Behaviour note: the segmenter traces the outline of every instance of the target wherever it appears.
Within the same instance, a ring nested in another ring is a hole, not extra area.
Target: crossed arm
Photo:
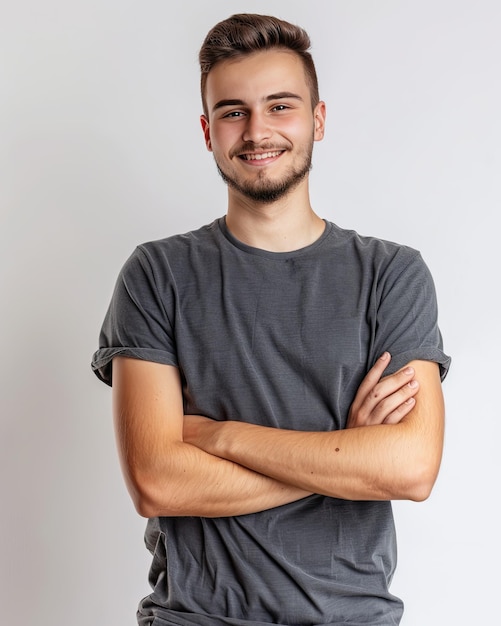
[[[423,500],[429,495],[439,470],[443,441],[444,409],[438,366],[432,362],[416,361],[391,376],[382,377],[390,357],[384,354],[364,379],[353,402],[346,431],[308,432],[281,430],[235,421],[219,422],[200,416],[184,415],[178,368],[117,356],[113,362],[113,401],[116,433],[122,468],[130,494],[139,513],[145,517],[183,515],[213,517],[246,514],[282,505],[316,493],[347,499],[402,499]]]

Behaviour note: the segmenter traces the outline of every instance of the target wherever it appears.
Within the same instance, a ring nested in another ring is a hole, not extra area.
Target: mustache
[[[237,157],[247,153],[259,152],[263,152],[286,151],[291,149],[291,144],[289,143],[283,145],[279,145],[270,143],[265,143],[259,144],[252,142],[245,142],[235,147],[230,153],[230,157]]]

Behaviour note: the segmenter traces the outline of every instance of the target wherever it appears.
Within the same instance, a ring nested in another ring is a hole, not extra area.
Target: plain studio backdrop
[[[501,8],[497,0],[337,0],[247,0],[173,3],[166,0],[3,0],[0,9],[0,215],[1,481],[0,584],[2,624],[21,626],[133,626],[138,599],[148,593],[147,574],[150,560],[142,539],[145,521],[136,515],[121,478],[113,435],[110,391],[90,371],[90,361],[119,268],[138,243],[195,228],[225,213],[227,192],[204,145],[200,125],[198,50],[210,26],[236,12],[270,13],[304,26],[310,34],[328,116],[326,139],[315,146],[311,187],[315,211],[342,226],[410,245],[421,250],[435,278],[445,348],[454,361],[444,387],[447,404],[447,435],[442,470],[431,498],[423,503],[395,502],[400,564],[391,589],[405,600],[404,626],[433,626],[499,623],[499,518],[500,440],[499,377],[500,269],[497,213],[501,205],[501,87]]]

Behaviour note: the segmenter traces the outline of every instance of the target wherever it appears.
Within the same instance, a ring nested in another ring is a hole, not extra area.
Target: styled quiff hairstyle
[[[206,86],[208,74],[215,65],[223,61],[240,58],[255,52],[273,49],[280,49],[289,50],[297,54],[302,61],[310,90],[312,109],[318,104],[319,100],[318,80],[312,56],[308,51],[311,45],[310,39],[306,31],[300,27],[274,17],[255,14],[236,14],[218,23],[208,33],[199,52],[199,60],[201,72],[201,91],[204,114],[208,115],[206,99]]]

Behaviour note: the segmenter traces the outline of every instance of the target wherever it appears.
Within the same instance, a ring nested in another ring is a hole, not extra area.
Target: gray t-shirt
[[[112,384],[112,357],[122,355],[178,366],[181,372],[185,412],[221,420],[232,419],[281,428],[323,432],[345,427],[350,405],[366,372],[386,349],[393,355],[388,374],[414,359],[438,361],[443,379],[449,366],[437,324],[437,308],[433,280],[419,253],[410,248],[345,230],[327,221],[323,235],[314,244],[294,252],[274,253],[252,248],[234,239],[221,218],[199,230],[138,246],[122,269],[101,332],[99,349],[93,357],[93,368],[102,381]],[[147,625],[155,615],[155,625],[203,626],[322,625],[370,626],[399,624],[403,603],[388,591],[396,563],[395,533],[390,502],[359,502],[314,495],[300,501],[255,514],[223,518],[165,517],[148,520],[145,542],[154,555],[150,576],[153,593],[140,603],[138,622]]]

